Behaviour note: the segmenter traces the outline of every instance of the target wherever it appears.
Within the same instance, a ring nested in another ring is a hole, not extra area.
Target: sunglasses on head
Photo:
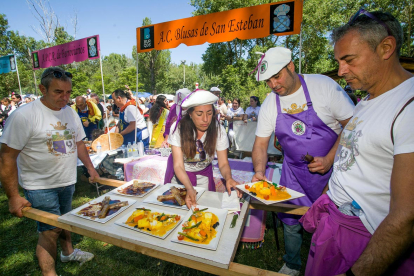
[[[204,150],[202,141],[198,139],[197,141],[196,139],[196,143],[197,151],[199,154],[200,161],[204,161],[206,158],[206,154]]]
[[[352,25],[359,16],[363,14],[374,20],[386,28],[387,32],[389,36],[392,36],[391,30],[389,28],[385,23],[369,12],[362,8],[360,8],[350,19],[348,23],[348,25],[352,26]]]
[[[54,71],[50,72],[51,73],[44,75],[46,76],[43,76],[41,80],[42,80],[46,77],[52,74],[53,74],[55,78],[61,78],[63,75],[64,74],[71,79],[72,79],[73,75],[69,72],[66,72],[66,70],[63,74],[61,71]]]

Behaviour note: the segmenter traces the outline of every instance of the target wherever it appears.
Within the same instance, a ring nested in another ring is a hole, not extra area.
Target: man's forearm
[[[0,180],[3,188],[8,198],[14,197],[15,196],[19,196],[18,185],[18,176],[17,161],[15,160],[9,159],[4,157],[0,155]]]
[[[262,147],[258,145],[255,143],[253,147],[252,154],[252,160],[255,172],[262,172],[264,176],[265,173],[267,161],[267,147]]]
[[[80,142],[77,142],[77,149],[78,157],[82,162],[87,169],[94,169],[94,167],[91,161],[85,145],[82,141],[78,141]]]
[[[413,234],[413,222],[406,220],[401,221],[402,214],[397,214],[389,213],[389,214],[380,225],[372,237],[366,248],[360,257],[352,267],[352,272],[356,275],[383,275],[390,266],[410,248],[414,241]]]
[[[133,131],[135,131],[135,123],[132,122],[119,134],[124,135],[125,135]]]
[[[332,147],[331,149],[326,156],[330,161],[331,159],[331,163],[333,163],[335,156],[340,140],[342,132],[342,130],[339,134],[337,139],[335,143]]]

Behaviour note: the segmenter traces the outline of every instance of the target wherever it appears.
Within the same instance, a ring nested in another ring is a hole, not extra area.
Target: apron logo
[[[294,122],[293,121],[292,127],[292,131],[294,134],[299,136],[304,134],[306,131],[306,127],[304,123],[302,121],[298,120]]]
[[[262,62],[260,66],[260,74],[264,74],[266,71],[268,67],[268,64],[266,60],[262,61]]]

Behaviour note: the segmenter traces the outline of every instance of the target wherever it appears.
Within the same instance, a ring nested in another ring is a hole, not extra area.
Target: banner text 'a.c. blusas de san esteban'
[[[302,0],[292,0],[243,8],[203,15],[137,28],[137,53],[155,50],[161,50],[174,48],[183,43],[189,46],[202,44],[206,42],[215,43],[230,41],[236,38],[243,39],[249,39],[266,37],[272,34],[277,35],[286,35],[299,34],[302,17],[302,12],[303,4]]]

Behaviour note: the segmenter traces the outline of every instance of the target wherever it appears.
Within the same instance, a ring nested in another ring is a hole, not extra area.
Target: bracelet
[[[346,272],[346,274],[345,272],[346,276],[355,276],[350,267]]]

